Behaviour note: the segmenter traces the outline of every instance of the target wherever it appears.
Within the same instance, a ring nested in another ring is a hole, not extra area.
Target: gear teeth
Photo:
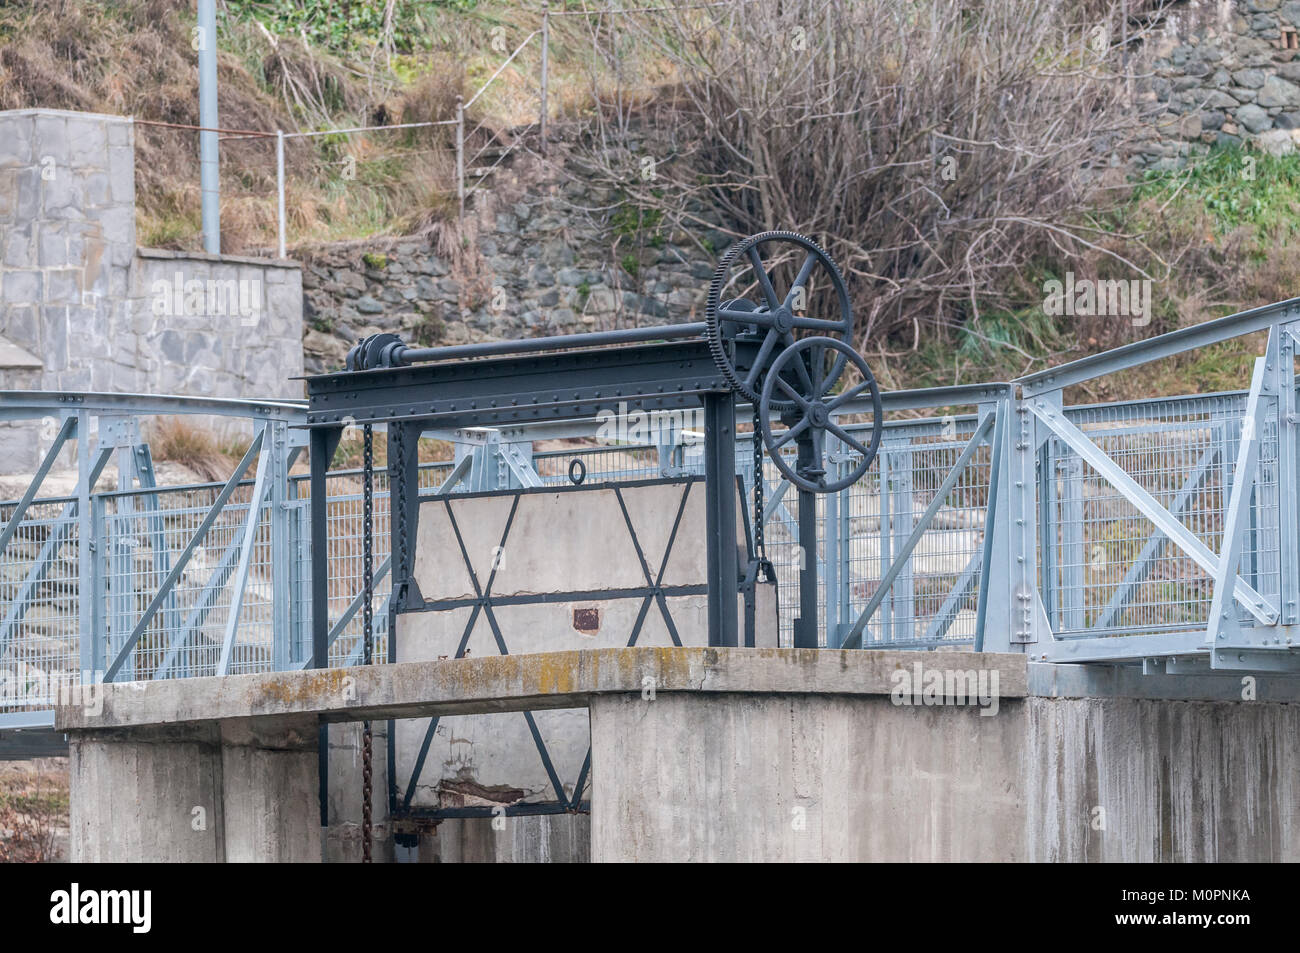
[[[710,353],[720,373],[730,388],[756,406],[761,397],[758,392],[746,387],[738,375],[726,348],[721,331],[721,323],[717,315],[722,289],[727,279],[730,267],[738,256],[757,244],[772,240],[788,240],[815,251],[829,268],[835,281],[842,286],[843,280],[836,265],[830,257],[816,242],[804,235],[788,230],[773,230],[755,234],[735,242],[730,246],[719,261],[710,284],[705,313],[706,331]],[[781,411],[794,407],[793,401],[772,401],[772,407]],[[851,322],[846,344],[853,345],[853,330]],[[768,361],[775,360],[777,354],[773,354]]]

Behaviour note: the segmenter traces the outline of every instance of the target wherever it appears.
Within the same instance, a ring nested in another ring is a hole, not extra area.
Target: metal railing
[[[808,554],[797,546],[798,499],[769,461],[764,469],[767,553],[778,569],[782,644],[790,644],[801,560],[818,560],[820,633],[824,645],[934,649],[952,645],[1028,653],[1041,660],[1133,663],[1165,672],[1300,671],[1295,643],[1300,585],[1300,464],[1295,363],[1300,307],[1294,300],[1168,335],[1014,382],[886,394],[886,428],[876,460],[856,485],[818,498],[818,547]],[[1,392],[0,423],[44,422],[45,458],[22,498],[0,503],[0,727],[47,724],[60,691],[88,680],[179,678],[303,667],[310,654],[308,479],[291,471],[306,441],[302,403],[221,401],[143,396]],[[564,484],[576,467],[590,484],[703,472],[702,443],[687,418],[641,438],[598,444],[599,419],[428,434],[455,443],[455,459],[420,466],[422,494]],[[1270,333],[1246,391],[1064,406],[1063,387],[1261,329]],[[147,438],[149,418],[176,415],[236,420],[253,441],[229,481],[158,487]],[[357,662],[361,643],[361,484],[359,470],[329,472],[328,546],[332,666]],[[375,524],[377,659],[387,656],[388,508],[386,474],[377,472]],[[41,493],[62,454],[77,470],[74,492]],[[753,488],[751,434],[738,434],[736,472]],[[853,469],[854,451],[833,442],[830,466]],[[587,437],[583,445],[535,452],[535,441]],[[840,408],[847,430],[866,427],[860,406]]]

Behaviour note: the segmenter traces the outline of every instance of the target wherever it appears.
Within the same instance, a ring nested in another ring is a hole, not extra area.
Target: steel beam
[[[737,646],[739,642],[737,595],[740,578],[736,545],[735,436],[735,417],[734,400],[730,391],[705,395],[704,404],[706,423],[705,469],[707,522],[706,539],[708,578],[708,638],[710,646]]]
[[[1019,384],[1025,397],[1033,397],[1088,381],[1104,375],[1121,372],[1146,363],[1189,351],[1214,345],[1233,338],[1253,333],[1300,318],[1300,297],[1287,300],[1216,319],[1122,346],[1020,378],[1013,383]]]
[[[629,409],[695,407],[704,394],[730,392],[704,341],[691,341],[525,357],[514,357],[339,373],[309,378],[308,427],[326,427],[404,420],[421,422],[421,427],[490,426],[593,416],[624,403]]]

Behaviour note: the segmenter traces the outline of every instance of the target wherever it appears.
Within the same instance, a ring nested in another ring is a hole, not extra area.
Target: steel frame
[[[703,594],[709,590],[706,585],[664,585],[664,576],[682,525],[682,519],[691,490],[700,482],[699,476],[682,479],[655,479],[612,484],[629,537],[639,558],[646,585],[630,589],[575,593],[551,593],[502,597],[491,593],[499,567],[492,562],[483,581],[466,547],[445,484],[422,500],[442,498],[457,546],[475,594],[471,599],[426,601],[409,612],[441,612],[470,607],[471,611],[453,657],[463,658],[481,614],[486,619],[500,655],[509,655],[508,637],[493,612],[495,606],[539,604],[569,598],[587,601],[634,598],[643,600],[628,638],[628,646],[636,645],[652,605],[656,606],[674,645],[683,645],[666,598],[670,596]],[[652,568],[646,558],[623,496],[624,488],[680,483],[682,492],[660,564]],[[589,811],[589,802],[582,798],[589,779],[591,756],[589,749],[568,797],[531,711],[522,713],[553,788],[554,799],[513,805],[513,814],[551,814]],[[389,806],[396,825],[417,818],[439,820],[458,817],[492,816],[493,808],[423,808],[412,803],[440,719],[431,717],[409,778],[403,784],[394,782],[401,797]],[[499,550],[508,544],[520,495],[538,492],[588,492],[591,486],[556,487],[543,485],[535,472],[531,470],[512,486],[457,494],[458,499],[509,494],[514,500],[501,534]],[[388,730],[393,738],[392,722]]]
[[[876,632],[867,644],[926,648],[963,641],[983,650],[1023,651],[1038,660],[1137,665],[1154,672],[1295,672],[1300,604],[1300,458],[1295,371],[1300,305],[1294,299],[1179,331],[1014,381],[884,394],[889,415],[971,408],[960,420],[965,435],[942,469],[914,470],[935,420],[889,419],[878,470],[889,488],[879,495],[882,551],[861,594],[860,512],[847,490],[822,501],[817,544],[807,556],[819,583],[818,645],[859,644],[854,630]],[[471,361],[454,371],[412,367],[325,377],[315,405],[292,401],[229,401],[142,395],[0,392],[0,422],[54,418],[52,442],[22,496],[0,509],[0,560],[22,561],[0,613],[0,664],[27,638],[25,617],[58,569],[60,585],[75,587],[74,678],[182,677],[213,670],[191,662],[196,635],[226,603],[217,663],[221,672],[252,664],[288,668],[320,664],[311,619],[326,619],[324,642],[334,665],[351,657],[336,646],[360,607],[353,591],[339,607],[310,588],[310,539],[329,536],[329,520],[310,500],[344,500],[314,471],[309,500],[288,470],[306,443],[323,459],[349,423],[392,421],[457,443],[457,462],[439,478],[444,491],[537,486],[555,480],[540,469],[553,455],[533,453],[533,440],[593,434],[597,411],[621,400],[635,408],[682,408],[712,400],[707,429],[726,432],[709,450],[703,435],[688,431],[663,436],[650,450],[658,475],[738,472],[751,482],[744,435],[734,432],[749,408],[733,408],[701,341],[685,337],[668,343]],[[199,570],[190,562],[204,541],[191,530],[178,547],[157,481],[137,420],[160,414],[198,414],[250,420],[267,458],[252,454],[234,482],[193,487],[243,512],[233,536],[222,540],[182,600],[179,585]],[[1270,336],[1247,391],[1105,405],[1065,405],[1064,388],[1229,338],[1265,330]],[[1179,440],[1166,417],[1184,407],[1209,406],[1202,430],[1218,437],[1203,443],[1159,500],[1098,442],[1131,433]],[[1091,505],[1077,491],[1082,478],[1101,482],[1150,527],[1123,566],[1122,577],[1098,594],[1083,565]],[[918,607],[916,555],[948,505],[942,497],[978,466],[978,545],[949,554],[925,614]],[[1123,615],[1158,568],[1183,557],[1205,578],[1205,621],[1134,628]],[[255,547],[271,549],[271,657],[246,657],[240,636]],[[138,545],[151,551],[145,627],[134,603],[113,587],[130,569]],[[765,474],[768,524],[795,527],[799,510],[784,481]],[[55,461],[75,445],[78,486],[67,498],[42,495]],[[166,634],[156,665],[140,667],[132,650],[148,627]],[[1188,530],[1188,513],[1221,497],[1217,528]],[[5,709],[3,726],[47,724],[48,708]],[[400,581],[377,617],[381,627],[407,594]],[[116,457],[118,489],[96,492],[94,485]],[[1091,413],[1111,414],[1113,428],[1077,423]],[[847,465],[852,452],[831,441],[832,466]],[[978,460],[968,453],[974,426],[987,449]],[[975,630],[952,627],[975,604]],[[867,408],[851,403],[839,411],[850,421]],[[432,379],[441,392],[412,400]],[[231,502],[236,491],[254,496],[248,504]]]

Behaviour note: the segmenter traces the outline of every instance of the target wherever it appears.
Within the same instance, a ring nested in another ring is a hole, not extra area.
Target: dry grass
[[[66,761],[59,759],[38,759],[37,761],[0,765],[0,863],[26,863],[49,862],[57,859],[59,834],[67,832],[69,807]]]
[[[131,115],[138,119],[197,126],[198,112],[193,52],[190,47],[193,7],[160,0],[134,0],[113,4],[64,0],[29,0],[0,6],[0,109],[41,107]],[[449,56],[425,61],[424,74],[405,85],[385,72],[368,72],[290,37],[277,39],[249,24],[223,18],[219,26],[218,80],[220,124],[231,129],[296,131],[417,121],[454,115],[455,96],[463,91],[464,71]],[[448,127],[286,141],[290,241],[399,232],[443,215],[454,206],[454,161]],[[196,132],[141,124],[136,125],[137,225],[141,245],[196,249],[201,247],[198,145]],[[274,139],[223,137],[221,146],[223,248],[233,253],[274,246],[276,228]],[[476,141],[492,135],[496,126],[489,122]]]
[[[364,440],[359,428],[349,428],[336,450],[331,466],[332,469],[358,469],[363,465],[364,449]],[[454,457],[454,446],[450,442],[432,438],[422,438],[419,442],[418,458],[421,463],[443,463],[451,461]],[[387,442],[385,434],[376,431],[373,441],[374,467],[379,468],[387,466]]]
[[[230,477],[246,449],[246,445],[220,441],[210,430],[184,417],[171,417],[157,419],[150,426],[148,438],[154,460],[175,462],[184,466],[206,481],[225,481]]]

